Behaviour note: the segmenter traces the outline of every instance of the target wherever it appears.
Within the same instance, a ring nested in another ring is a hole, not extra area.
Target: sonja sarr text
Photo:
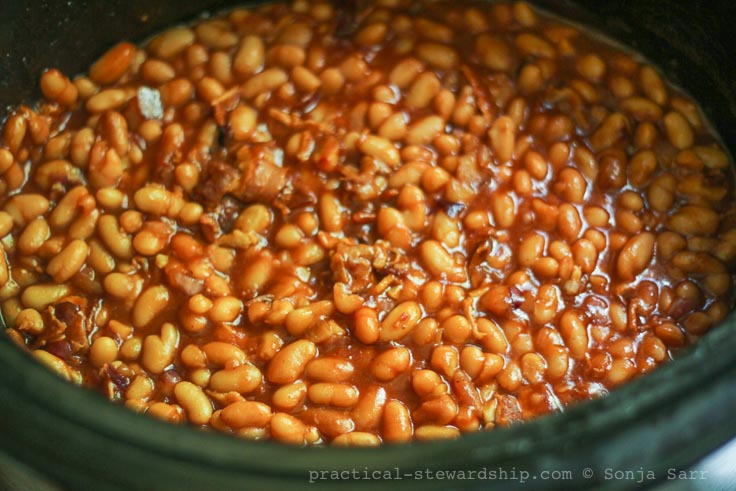
[[[314,470],[308,471],[309,484],[327,480],[484,480],[513,481],[523,484],[531,480],[574,480],[574,472],[570,470],[544,470],[535,474],[525,470],[514,468],[507,469],[497,468],[486,468],[471,470],[448,470],[422,469],[410,471],[403,471],[397,467],[390,469],[371,469],[365,467],[339,470]],[[594,479],[597,473],[599,479],[608,480],[631,481],[639,483],[657,480],[658,476],[654,471],[642,468],[634,469],[618,469],[608,468],[599,473],[590,468],[585,468],[581,474],[584,479]],[[663,478],[667,480],[684,480],[707,479],[707,471],[668,469]]]

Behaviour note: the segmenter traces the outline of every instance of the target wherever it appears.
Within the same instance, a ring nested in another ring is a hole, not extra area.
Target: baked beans
[[[0,147],[0,310],[9,335],[65,380],[99,390],[111,400],[172,423],[186,422],[250,439],[272,439],[283,443],[367,446],[440,439],[511,424],[599,396],[661,364],[720,322],[732,307],[736,237],[731,160],[695,104],[638,55],[533,10],[527,4],[377,0],[360,12],[350,3],[298,0],[230,12],[163,32],[141,47],[122,41],[103,54],[83,77],[71,78],[52,68],[39,78],[44,101],[15,109],[3,124]]]

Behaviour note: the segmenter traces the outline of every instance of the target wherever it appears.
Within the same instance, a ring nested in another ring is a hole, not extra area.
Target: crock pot
[[[598,400],[575,405],[558,414],[542,417],[521,425],[463,436],[455,441],[425,443],[369,449],[295,448],[273,443],[255,443],[193,429],[169,425],[109,403],[99,394],[64,383],[0,335],[0,451],[65,489],[128,490],[345,489],[399,488],[414,489],[624,489],[650,484],[653,476],[667,480],[736,435],[736,313],[672,362]],[[69,74],[83,72],[105,49],[121,39],[139,41],[166,26],[191,19],[203,11],[218,11],[232,3],[220,0],[121,0],[17,1],[0,2],[0,122],[10,106],[39,98],[37,79],[44,68],[54,66]],[[539,0],[536,4],[547,10],[592,26],[644,53],[698,100],[733,154],[736,147],[736,59],[724,36],[736,17],[736,5],[728,0],[706,1],[649,0],[605,2]],[[434,471],[466,471],[452,478]],[[475,479],[460,479],[471,470],[476,471]]]

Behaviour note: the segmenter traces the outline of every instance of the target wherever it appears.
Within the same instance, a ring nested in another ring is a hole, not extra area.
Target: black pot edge
[[[162,476],[167,483],[208,483],[212,472],[223,478],[218,489],[237,489],[245,479],[276,488],[285,482],[308,485],[309,469],[394,469],[468,469],[492,465],[540,472],[545,469],[572,470],[579,477],[586,466],[602,477],[607,469],[646,469],[663,476],[670,469],[683,469],[736,434],[736,422],[728,411],[736,405],[736,366],[718,354],[724,349],[736,349],[736,338],[732,334],[736,313],[678,360],[628,384],[604,398],[572,406],[564,413],[543,417],[518,426],[469,435],[455,441],[368,449],[294,448],[272,443],[253,443],[193,429],[181,429],[111,404],[96,393],[63,382],[5,339],[0,337],[0,351],[5,367],[0,373],[0,384],[9,395],[0,399],[0,433],[7,437],[0,444],[9,454],[70,486],[83,474],[93,480],[104,476],[110,484],[119,479],[119,489],[137,489],[146,473],[106,472],[100,455],[110,456],[110,470],[134,468]],[[619,482],[600,482],[577,479],[576,484],[627,486]],[[405,485],[406,481],[394,481],[388,485]],[[425,488],[427,481],[416,481]],[[357,483],[369,487],[370,482]]]

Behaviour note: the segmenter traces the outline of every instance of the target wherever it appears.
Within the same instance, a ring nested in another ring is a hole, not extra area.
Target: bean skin
[[[625,280],[631,280],[648,266],[652,258],[654,251],[655,236],[651,233],[645,232],[630,239],[624,246],[619,255],[617,263],[617,270],[619,277]]]
[[[450,281],[455,281],[460,282],[464,281],[466,277],[465,272],[459,265],[457,265],[452,257],[438,241],[430,240],[423,243],[420,248],[420,254],[431,273],[437,277],[443,277]]]
[[[90,78],[95,82],[101,85],[111,84],[121,77],[127,70],[132,60],[135,50],[135,46],[130,43],[123,42],[116,45],[105,53],[90,69]]]
[[[417,324],[421,316],[421,309],[417,303],[409,301],[399,305],[390,311],[382,323],[381,323],[379,340],[384,342],[397,339],[409,333]]]
[[[404,443],[410,441],[413,431],[413,427],[410,414],[405,405],[401,401],[393,400],[386,404],[384,415],[384,430],[383,428],[384,440],[388,443]]]
[[[299,340],[282,348],[276,356],[270,362],[267,373],[267,379],[273,383],[284,384],[293,382],[299,377],[306,367],[306,365],[316,354],[316,347],[314,343],[306,340]]]
[[[223,409],[222,418],[225,423],[232,428],[255,427],[260,427],[264,426],[270,422],[272,414],[271,409],[268,405],[259,402],[251,401],[243,401],[228,405]]]
[[[176,385],[175,392],[177,398],[187,414],[188,419],[194,424],[199,425],[203,425],[209,422],[213,410],[210,401],[201,389],[192,383],[184,381]]]

